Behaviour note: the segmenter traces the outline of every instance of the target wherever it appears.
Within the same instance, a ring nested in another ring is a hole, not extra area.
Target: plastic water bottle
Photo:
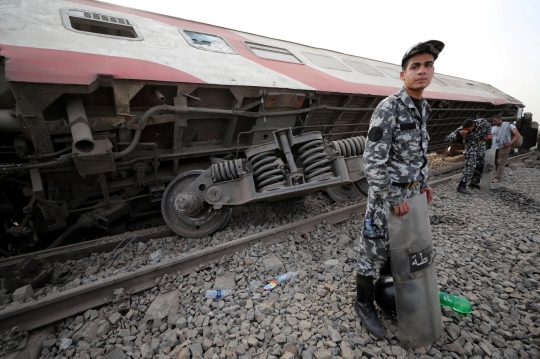
[[[465,314],[469,314],[471,311],[471,304],[466,298],[443,292],[439,292],[439,298],[441,306],[447,306],[457,312]]]
[[[281,283],[290,279],[298,275],[298,271],[291,271],[286,273],[280,274],[276,277],[276,281],[277,283]]]
[[[263,287],[265,291],[270,291],[274,289],[277,285],[278,284],[288,280],[293,277],[297,276],[298,275],[298,271],[291,271],[286,273],[280,274],[278,275],[275,280],[273,280],[269,283]]]
[[[224,289],[222,290],[207,290],[205,294],[206,299],[207,298],[216,299],[224,297],[232,293],[232,289]]]
[[[372,225],[371,219],[370,218],[366,218],[364,224],[364,228],[363,230],[365,235],[369,237],[372,237],[376,235],[376,232]]]

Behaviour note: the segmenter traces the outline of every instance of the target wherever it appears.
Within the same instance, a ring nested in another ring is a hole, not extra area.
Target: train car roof
[[[360,57],[169,16],[90,0],[4,0],[0,6],[3,15],[0,24],[0,55],[7,59],[5,70],[7,81],[62,84],[89,85],[100,76],[135,80],[181,82],[233,86],[250,86],[323,92],[388,96],[403,86],[399,77],[400,65]],[[485,83],[437,73],[424,95],[428,99],[450,100],[523,105],[520,101]]]

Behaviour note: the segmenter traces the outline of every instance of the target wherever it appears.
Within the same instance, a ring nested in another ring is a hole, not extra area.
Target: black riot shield
[[[442,332],[442,318],[438,295],[437,278],[429,219],[426,193],[413,198],[407,199],[410,209],[408,214],[403,217],[396,217],[389,208],[388,219],[391,266],[394,281],[398,322],[398,335],[400,343],[403,347],[410,349],[429,345],[439,338]]]
[[[481,177],[480,186],[480,191],[483,193],[489,193],[490,191],[492,178],[495,165],[496,149],[493,148],[486,151],[484,159],[484,163],[483,170]]]

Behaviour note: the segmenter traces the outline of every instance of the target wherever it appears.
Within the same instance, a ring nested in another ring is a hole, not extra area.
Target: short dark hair
[[[474,120],[470,119],[466,119],[463,123],[462,127],[465,128],[472,127],[470,126],[474,125]]]
[[[433,55],[435,62],[435,56],[432,52],[428,51],[424,51],[416,53],[414,55],[406,58],[402,60],[401,66],[403,71],[405,71],[408,65],[410,59],[415,56],[418,55],[427,53]]]
[[[496,119],[501,119],[502,121],[502,117],[498,115],[495,115],[491,117],[491,120]]]

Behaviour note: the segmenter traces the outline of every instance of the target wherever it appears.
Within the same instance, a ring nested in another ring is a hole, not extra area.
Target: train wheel
[[[232,207],[228,206],[224,206],[219,209],[214,209],[214,207],[205,202],[200,203],[195,195],[191,194],[181,194],[204,170],[194,170],[183,173],[172,181],[167,187],[164,193],[162,201],[162,213],[165,221],[171,230],[183,237],[196,238],[207,236],[212,234],[225,227],[231,216],[232,212]]]
[[[357,181],[353,183],[353,185],[358,192],[362,195],[367,198],[368,197],[368,193],[369,187],[366,177],[362,179]]]
[[[354,201],[362,197],[361,193],[351,184],[350,185],[336,186],[327,188],[326,191],[331,198],[336,202],[350,201]]]

